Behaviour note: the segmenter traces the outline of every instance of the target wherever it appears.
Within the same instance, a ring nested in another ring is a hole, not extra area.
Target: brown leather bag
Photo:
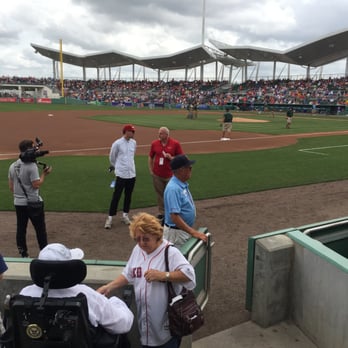
[[[181,337],[191,334],[200,328],[204,323],[204,317],[201,308],[197,303],[193,291],[183,288],[182,292],[176,296],[173,286],[171,282],[167,282],[168,290],[168,307],[167,307],[170,331],[172,336],[177,336]],[[167,246],[165,252],[166,271],[169,272],[168,251],[169,246]]]

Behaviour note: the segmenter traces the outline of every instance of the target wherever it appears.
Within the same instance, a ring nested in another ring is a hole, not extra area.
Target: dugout
[[[19,98],[25,98],[29,97],[37,99],[38,98],[55,98],[59,97],[59,93],[58,93],[51,88],[45,85],[37,84],[16,84],[2,83],[0,86],[0,95],[15,96]]]
[[[347,346],[348,334],[346,328],[346,324],[348,320],[348,304],[347,300],[348,278],[348,217],[337,219],[304,226],[277,231],[249,238],[248,253],[247,286],[246,308],[250,311],[252,320],[264,327],[270,326],[280,321],[287,320],[293,321],[308,337],[318,348],[341,348]]]
[[[213,243],[209,231],[205,228],[199,228],[199,230],[208,236],[208,242],[204,243],[203,241],[191,238],[182,246],[181,251],[194,267],[196,275],[196,287],[194,291],[198,302],[203,310],[208,301],[210,289],[210,281],[212,250]],[[18,294],[22,288],[33,283],[30,277],[29,266],[32,259],[14,258],[5,258],[8,268],[4,278],[1,283],[0,292],[0,310],[3,314],[4,306],[4,301],[7,294]],[[115,278],[121,273],[126,263],[125,261],[95,260],[84,260],[87,266],[87,275],[83,283],[88,285],[95,289]],[[139,335],[137,327],[136,312],[133,289],[132,286],[128,286],[117,290],[112,294],[122,298],[127,297],[131,297],[131,309],[135,315],[135,319],[131,330],[128,336],[131,343],[132,347],[140,347]],[[181,346],[183,348],[190,348],[192,345],[192,336],[184,336]]]

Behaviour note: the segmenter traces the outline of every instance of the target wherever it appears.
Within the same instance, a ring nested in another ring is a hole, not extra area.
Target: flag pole
[[[204,45],[205,39],[205,14],[206,0],[203,0],[202,22],[202,45]]]

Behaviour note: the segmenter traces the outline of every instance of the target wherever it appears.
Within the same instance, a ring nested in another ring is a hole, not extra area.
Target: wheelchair
[[[85,279],[87,272],[86,264],[81,260],[57,261],[48,261],[33,259],[30,265],[30,272],[33,283],[44,289],[40,298],[20,295],[8,296],[5,302],[4,322],[6,331],[0,340],[0,348],[110,348],[129,347],[126,335],[112,335],[108,333],[101,327],[95,328],[89,323],[87,299],[85,295],[81,293],[74,297],[64,298],[48,298],[48,290],[68,288],[80,283]]]

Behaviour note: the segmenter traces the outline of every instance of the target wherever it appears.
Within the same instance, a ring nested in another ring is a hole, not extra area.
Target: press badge
[[[164,163],[164,159],[162,156],[159,160],[159,165],[163,165]]]

